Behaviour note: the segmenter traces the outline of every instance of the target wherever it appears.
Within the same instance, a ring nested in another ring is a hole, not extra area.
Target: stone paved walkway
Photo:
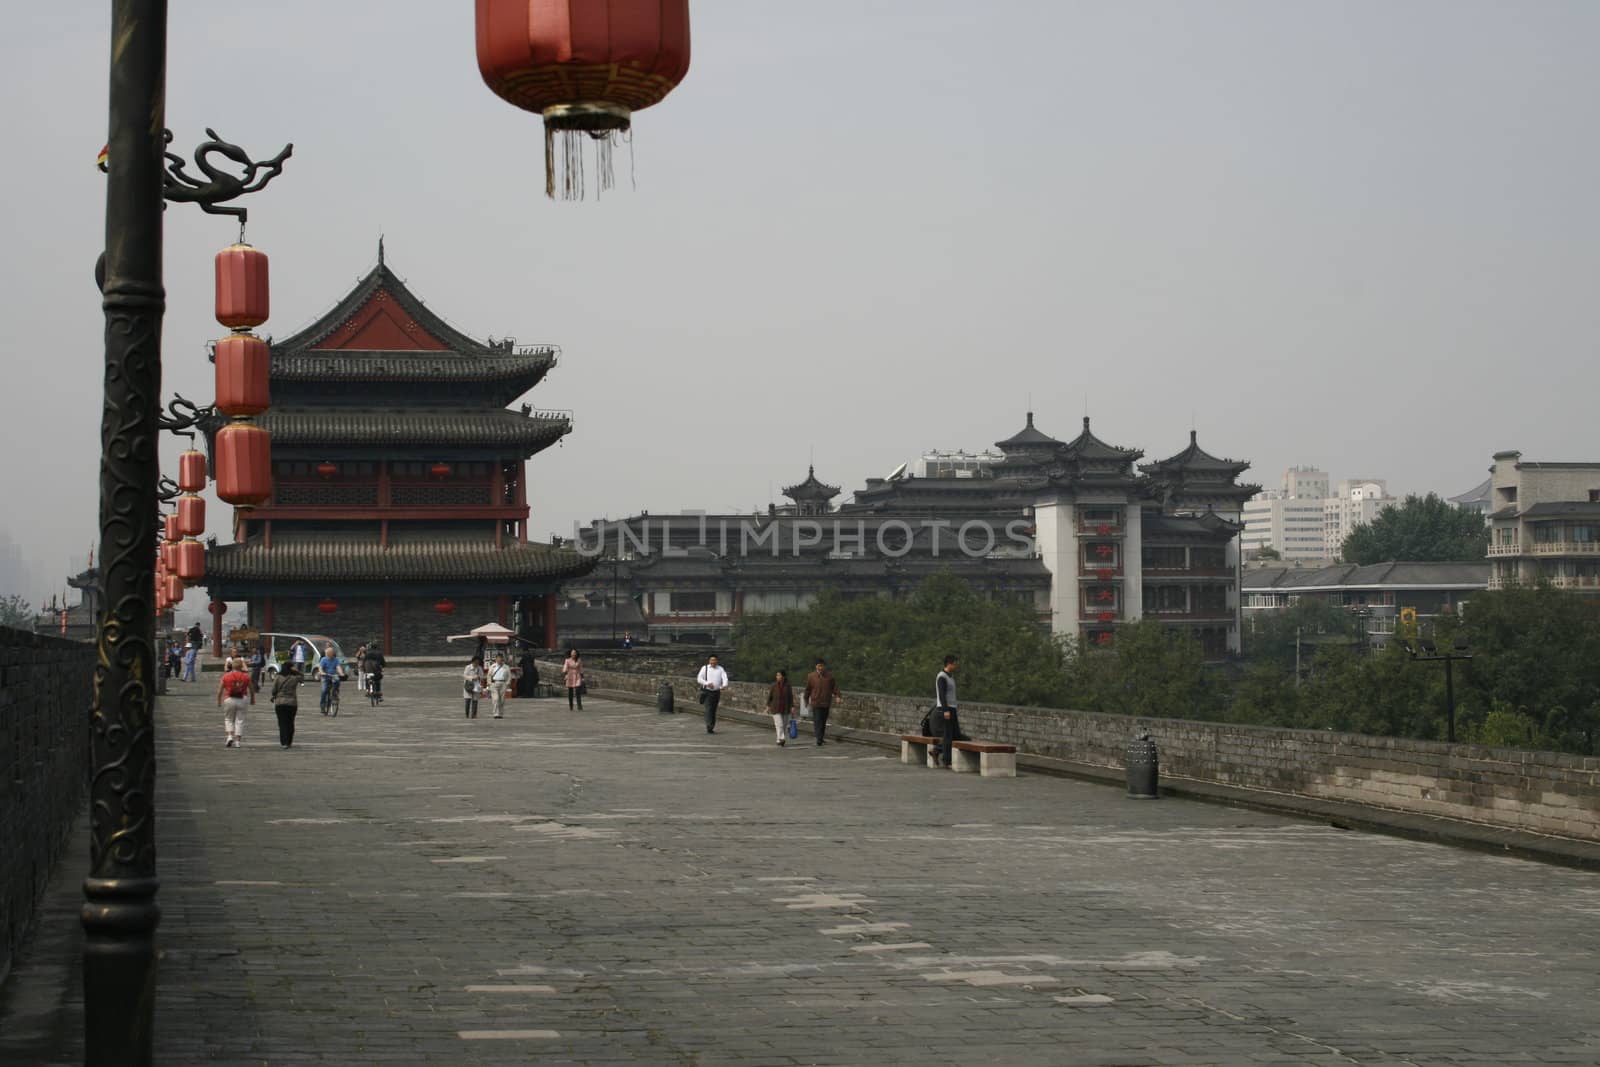
[[[280,750],[267,708],[255,708],[245,748],[227,751],[209,694],[183,688],[161,708],[159,1063],[1128,1064],[1600,1063],[1600,876],[1197,803],[1131,801],[1107,787],[1043,777],[991,780],[908,767],[858,745],[775,745],[766,731],[730,723],[708,737],[696,717],[594,700],[581,716],[552,701],[512,702],[507,720],[463,721],[446,672],[393,672],[384,708],[347,706],[337,721],[302,712],[296,747]],[[41,935],[0,996],[0,1063],[80,1063],[76,925],[81,866],[57,877]]]

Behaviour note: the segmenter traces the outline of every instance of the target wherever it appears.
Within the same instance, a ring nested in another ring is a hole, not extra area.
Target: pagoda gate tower
[[[448,650],[443,638],[495,620],[542,647],[554,647],[556,598],[561,581],[588,573],[594,563],[569,549],[530,542],[526,463],[571,432],[570,414],[508,407],[540,383],[557,362],[557,349],[473,340],[428,310],[385,264],[380,243],[378,264],[333,309],[307,328],[270,346],[271,409],[258,420],[272,437],[273,493],[265,505],[234,511],[234,542],[208,551],[204,583],[210,593],[218,645],[223,604],[246,600],[251,627],[266,631],[329,635],[348,651],[378,639],[388,655],[439,655]]]

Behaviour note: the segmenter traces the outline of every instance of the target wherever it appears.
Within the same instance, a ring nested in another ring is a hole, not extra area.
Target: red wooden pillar
[[[379,507],[391,507],[391,489],[389,465],[388,461],[379,461],[378,466],[378,498],[377,503]]]
[[[213,617],[212,634],[212,655],[220,657],[223,653],[222,622],[226,607],[223,601],[213,598],[210,604],[209,609]]]
[[[526,476],[526,462],[518,465],[515,492],[515,504],[520,509],[527,509]],[[519,521],[519,540],[525,543],[528,539],[529,518],[525,515]]]
[[[385,655],[392,655],[392,599],[386,596],[383,601],[382,617],[383,625],[383,650]]]
[[[273,598],[268,597],[263,600],[263,620],[262,629],[270,632],[275,630],[275,606]]]
[[[509,625],[509,597],[503,595],[498,597],[496,602],[497,620],[500,625],[505,626]]]
[[[544,648],[549,649],[555,649],[557,637],[556,626],[556,595],[546,593],[543,597],[544,617]]]

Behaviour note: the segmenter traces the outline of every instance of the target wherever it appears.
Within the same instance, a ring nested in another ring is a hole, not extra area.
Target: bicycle
[[[321,699],[321,709],[323,714],[332,717],[337,717],[339,710],[340,679],[335,678],[330,686],[328,686]]]
[[[365,676],[364,689],[369,698],[370,705],[374,707],[378,706],[382,699],[381,690],[381,675],[369,671]]]

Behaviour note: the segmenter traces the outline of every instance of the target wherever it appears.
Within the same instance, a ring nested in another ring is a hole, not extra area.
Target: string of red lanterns
[[[270,309],[268,257],[257,248],[240,243],[221,250],[215,258],[215,318],[234,332],[215,344],[216,409],[232,421],[217,431],[213,443],[218,498],[236,506],[249,507],[264,503],[271,495],[270,434],[249,419],[269,409],[269,350],[266,342],[249,331],[268,320]]]

